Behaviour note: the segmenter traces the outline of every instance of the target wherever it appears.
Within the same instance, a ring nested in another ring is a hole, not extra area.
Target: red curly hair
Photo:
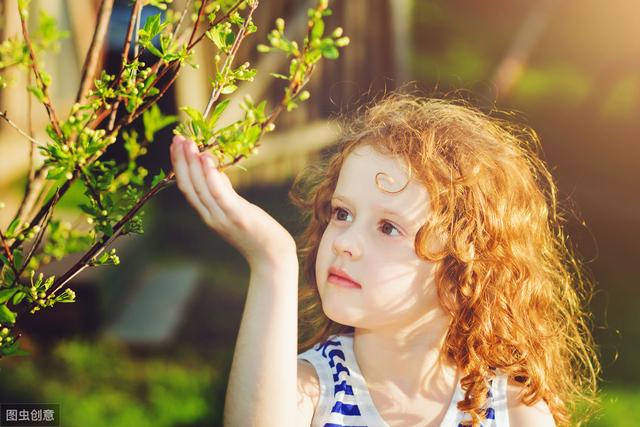
[[[440,264],[435,279],[440,303],[451,319],[441,356],[456,364],[463,374],[461,383],[466,395],[457,407],[469,414],[474,427],[482,421],[492,369],[498,368],[524,388],[523,402],[530,405],[542,399],[547,403],[558,425],[581,424],[575,412],[578,402],[582,408],[595,406],[599,365],[590,329],[588,312],[584,308],[591,294],[591,287],[579,262],[567,245],[561,226],[563,219],[558,210],[557,189],[550,173],[538,155],[539,141],[534,131],[483,113],[462,100],[444,100],[394,93],[378,101],[347,122],[336,152],[326,161],[313,164],[297,177],[289,195],[308,221],[305,231],[298,237],[302,278],[299,299],[299,351],[304,350],[334,334],[353,331],[352,327],[333,322],[323,312],[316,284],[315,264],[319,243],[331,216],[330,202],[344,160],[356,147],[366,144],[385,154],[390,154],[404,160],[415,178],[424,184],[430,194],[431,212],[415,238],[415,251],[421,258]],[[435,247],[430,239],[436,237],[442,244]]]

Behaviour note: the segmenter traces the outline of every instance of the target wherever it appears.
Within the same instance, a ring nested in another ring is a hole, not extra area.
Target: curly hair
[[[565,221],[558,207],[557,188],[550,173],[538,154],[540,150],[539,139],[533,130],[481,112],[462,99],[445,100],[392,92],[370,106],[362,108],[356,116],[343,124],[344,132],[335,152],[327,159],[310,165],[296,179],[289,195],[293,203],[299,207],[307,223],[304,232],[298,237],[302,279],[299,294],[299,351],[304,350],[333,334],[353,331],[353,327],[333,322],[323,312],[315,278],[315,262],[321,237],[331,217],[330,201],[344,160],[356,147],[364,144],[404,160],[412,173],[428,189],[432,209],[415,238],[415,251],[421,258],[440,264],[435,279],[440,305],[452,317],[440,356],[459,367],[465,396],[456,406],[470,416],[472,426],[478,426],[484,417],[489,381],[496,367],[524,388],[523,403],[532,404],[543,398],[559,425],[579,424],[586,419],[586,411],[578,418],[576,409],[596,407],[597,383],[600,367],[589,326],[590,318],[585,308],[593,289],[578,258],[569,247],[560,225]]]

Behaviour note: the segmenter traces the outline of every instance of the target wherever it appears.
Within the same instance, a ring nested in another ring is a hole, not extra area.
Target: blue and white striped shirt
[[[325,341],[298,355],[299,359],[306,360],[314,366],[320,381],[320,395],[313,417],[311,427],[389,427],[375,407],[353,352],[353,334],[332,335]],[[497,375],[491,382],[487,409],[488,417],[483,422],[482,427],[509,427],[506,403],[506,392],[507,380],[504,375]],[[464,398],[464,392],[458,383],[440,427],[460,427],[462,422],[471,419],[467,414],[457,409],[457,402]]]

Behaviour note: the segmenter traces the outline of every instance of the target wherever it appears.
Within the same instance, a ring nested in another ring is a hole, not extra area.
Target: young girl
[[[578,401],[594,402],[599,367],[582,303],[587,296],[579,265],[565,245],[557,211],[556,188],[547,169],[535,153],[536,135],[489,116],[460,102],[393,94],[373,105],[349,123],[335,153],[325,165],[312,166],[295,182],[292,198],[308,217],[308,225],[299,242],[304,280],[299,288],[300,334],[298,338],[298,263],[295,239],[267,213],[239,196],[209,153],[199,153],[195,143],[176,136],[170,150],[179,188],[204,220],[242,253],[251,268],[251,278],[229,379],[225,407],[225,426],[443,426],[544,426],[576,424],[575,407]]]

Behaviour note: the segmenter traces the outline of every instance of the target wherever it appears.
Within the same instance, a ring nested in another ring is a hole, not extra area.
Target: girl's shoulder
[[[506,398],[508,414],[511,424],[515,426],[532,427],[552,427],[556,425],[551,412],[547,404],[544,400],[540,400],[532,405],[525,404],[522,399],[524,390],[523,386],[516,381],[508,378],[506,386]]]
[[[345,332],[347,333],[334,334],[327,337],[327,338],[316,343],[306,350],[298,354],[299,359],[300,358],[308,356],[318,353],[323,357],[327,357],[327,351],[335,348],[346,347],[344,346],[352,347],[353,343],[353,332]]]
[[[309,425],[312,416],[319,401],[321,391],[320,380],[315,368],[310,362],[299,358],[297,365],[297,383],[298,395],[302,398],[298,400],[298,416],[306,421],[309,421],[309,424],[302,423],[305,425]]]

